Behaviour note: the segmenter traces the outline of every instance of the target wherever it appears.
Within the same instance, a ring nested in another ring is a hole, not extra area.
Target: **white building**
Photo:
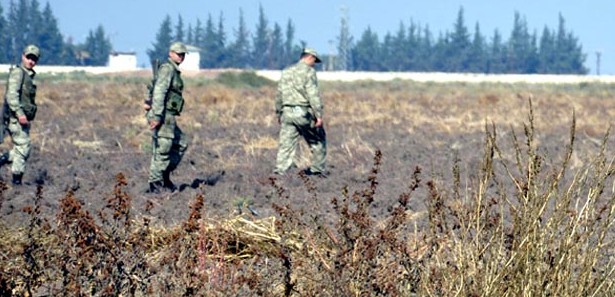
[[[109,56],[108,63],[108,67],[113,70],[125,71],[126,70],[133,70],[137,69],[137,55],[133,52],[112,52]]]
[[[201,68],[199,67],[200,63],[200,49],[197,47],[191,45],[187,45],[188,53],[187,53],[184,61],[180,65],[180,69],[185,70],[192,70],[197,71]]]

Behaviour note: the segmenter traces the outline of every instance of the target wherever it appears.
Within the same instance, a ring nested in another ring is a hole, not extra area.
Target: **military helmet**
[[[187,53],[188,51],[186,45],[181,42],[174,42],[170,47],[170,51],[180,54],[183,53]]]
[[[35,57],[40,58],[40,49],[36,46],[31,44],[29,45],[28,45],[24,48],[23,53],[25,56],[32,55],[37,56]]]
[[[319,58],[318,54],[315,49],[309,48],[304,48],[302,52],[302,56],[304,54],[309,54],[315,57],[316,60],[314,61],[317,63],[321,63],[321,59]]]

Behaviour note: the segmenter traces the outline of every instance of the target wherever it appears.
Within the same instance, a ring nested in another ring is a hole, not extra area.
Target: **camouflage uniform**
[[[158,71],[158,78],[155,83],[151,109],[147,113],[148,120],[155,120],[161,124],[153,131],[153,152],[151,160],[149,178],[150,187],[153,185],[160,186],[164,185],[165,188],[174,188],[169,177],[172,171],[176,169],[188,147],[186,136],[177,125],[175,117],[179,116],[183,108],[183,99],[182,94],[184,85],[178,65],[170,59],[167,62],[161,65]]]
[[[6,91],[3,111],[4,115],[4,122],[12,140],[13,147],[11,151],[5,154],[0,157],[0,165],[7,163],[12,163],[11,171],[12,171],[14,184],[21,184],[21,180],[25,167],[26,162],[30,155],[31,150],[30,127],[31,121],[35,118],[37,107],[35,102],[36,90],[37,88],[34,79],[36,73],[33,69],[28,69],[22,64],[10,70]],[[40,55],[39,49],[35,46],[31,45],[25,48],[23,52],[24,56],[32,55],[36,56],[37,60]],[[28,119],[28,124],[22,125],[19,121],[19,116],[24,116]]]
[[[320,97],[316,73],[314,68],[300,60],[299,62],[284,69],[280,80],[278,84],[275,107],[281,126],[279,134],[278,151],[275,172],[281,175],[294,165],[294,160],[298,138],[301,135],[309,145],[312,156],[312,163],[308,171],[316,174],[325,172],[326,146],[326,135],[323,127],[315,127],[315,119],[322,119],[323,113],[323,105]],[[321,61],[315,55],[317,63]]]

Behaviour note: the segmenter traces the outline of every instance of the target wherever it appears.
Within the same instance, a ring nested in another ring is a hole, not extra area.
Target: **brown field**
[[[204,193],[206,216],[231,216],[240,204],[250,203],[262,218],[272,215],[271,204],[276,194],[269,181],[276,152],[278,126],[273,113],[274,87],[230,89],[199,77],[189,77],[186,89],[187,106],[178,123],[191,139],[188,152],[172,179],[183,188],[178,194],[154,196],[145,194],[149,162],[150,134],[146,127],[139,100],[145,95],[144,80],[100,79],[59,81],[43,78],[39,83],[39,113],[32,129],[33,151],[24,178],[26,186],[7,190],[0,209],[1,219],[10,224],[20,222],[23,215],[21,209],[32,202],[37,183],[44,186],[44,213],[53,214],[57,209],[59,200],[70,188],[89,211],[94,212],[103,206],[103,197],[112,191],[116,174],[123,173],[128,179],[128,193],[133,196],[136,212],[148,201],[153,203],[152,217],[157,223],[172,224],[186,217],[189,204],[196,193]],[[615,87],[608,85],[579,85],[431,84],[398,81],[379,83],[367,81],[347,84],[321,83],[322,94],[326,109],[326,129],[328,136],[328,163],[331,173],[329,178],[315,181],[319,202],[306,197],[303,181],[295,173],[279,181],[289,190],[293,205],[318,208],[326,212],[328,200],[341,194],[342,187],[348,186],[351,192],[363,188],[372,165],[375,151],[380,150],[383,155],[375,206],[385,211],[405,189],[415,167],[421,166],[425,179],[448,180],[456,155],[460,158],[463,172],[474,173],[482,156],[485,124],[495,124],[500,141],[510,141],[511,131],[523,135],[522,124],[528,120],[529,99],[532,95],[539,142],[556,161],[567,144],[572,117],[576,113],[578,146],[572,161],[578,166],[586,160],[586,153],[597,147],[613,120],[615,112]],[[308,165],[309,150],[302,143],[297,164],[302,168]],[[2,168],[1,178],[10,182],[9,168]],[[8,138],[0,148],[5,152],[10,142]],[[421,200],[415,200],[416,209],[424,208]],[[609,145],[612,149],[614,139],[610,136]]]
[[[122,172],[127,184],[123,189],[132,200],[131,215],[135,221],[147,220],[159,228],[174,228],[187,220],[196,197],[204,197],[201,215],[211,221],[234,218],[241,213],[257,220],[282,216],[278,205],[287,205],[301,213],[309,213],[323,220],[319,225],[334,226],[340,222],[332,198],[340,201],[356,192],[374,198],[368,205],[369,216],[378,226],[383,225],[403,195],[412,193],[406,213],[409,228],[428,228],[436,220],[431,217],[435,187],[442,198],[459,195],[455,189],[464,189],[465,194],[478,192],[476,180],[484,166],[487,131],[496,131],[502,162],[515,163],[515,139],[524,144],[528,133],[536,132],[531,145],[541,157],[540,163],[544,168],[557,167],[566,157],[574,119],[574,145],[568,168],[571,172],[561,181],[569,181],[599,153],[604,140],[606,161],[612,161],[615,136],[604,137],[615,119],[615,86],[607,84],[552,85],[516,84],[413,83],[408,81],[339,83],[323,82],[321,88],[324,101],[330,175],[327,179],[301,177],[298,171],[308,165],[309,151],[303,142],[299,150],[298,169],[286,176],[272,180],[271,174],[276,153],[278,127],[273,110],[275,86],[231,88],[215,82],[212,77],[186,77],[186,106],[178,124],[191,139],[188,151],[172,178],[182,191],[157,195],[145,193],[151,145],[141,106],[147,75],[134,78],[119,75],[83,78],[73,77],[62,79],[42,77],[39,82],[39,112],[32,128],[33,149],[24,178],[25,186],[11,187],[9,168],[3,167],[0,176],[8,185],[0,197],[0,223],[10,228],[22,228],[31,223],[31,216],[22,210],[39,202],[39,216],[53,223],[59,216],[61,201],[70,192],[86,211],[95,214],[104,209],[118,184],[118,174]],[[420,168],[421,186],[412,190],[416,168]],[[0,148],[4,152],[9,146],[8,137]],[[455,209],[455,201],[447,201],[448,208]],[[612,193],[612,185],[607,184],[605,192]],[[530,101],[533,117],[530,121]],[[365,194],[371,188],[374,195]]]

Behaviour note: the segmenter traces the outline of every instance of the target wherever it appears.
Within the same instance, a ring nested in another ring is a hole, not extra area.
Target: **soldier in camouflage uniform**
[[[187,50],[186,46],[180,42],[175,42],[170,47],[168,61],[160,65],[156,82],[154,88],[151,108],[148,108],[147,117],[150,128],[153,132],[153,154],[151,160],[149,178],[148,177],[149,187],[148,192],[157,193],[164,189],[175,192],[176,187],[170,179],[171,172],[176,169],[188,147],[186,136],[177,125],[176,120],[183,108],[184,101],[182,94],[184,85],[179,68],[180,64],[184,61]]]
[[[0,166],[8,163],[12,163],[12,183],[15,185],[21,185],[26,162],[30,155],[31,150],[30,129],[32,120],[35,118],[37,107],[35,102],[36,90],[36,85],[34,81],[35,72],[33,69],[36,65],[40,56],[40,51],[38,47],[34,45],[29,45],[24,48],[21,57],[21,64],[11,69],[9,75],[5,95],[3,111],[3,120],[5,125],[0,133],[4,133],[4,129],[8,127],[8,132],[11,137],[13,146],[12,150],[0,156]]]
[[[281,124],[276,165],[274,173],[283,174],[294,165],[294,159],[299,135],[303,137],[309,145],[312,156],[312,165],[303,171],[308,175],[325,176],[326,142],[326,136],[323,124],[323,105],[320,97],[316,73],[314,65],[321,62],[316,51],[309,48],[303,50],[299,61],[283,70],[278,86],[275,104],[275,108],[279,123]]]

